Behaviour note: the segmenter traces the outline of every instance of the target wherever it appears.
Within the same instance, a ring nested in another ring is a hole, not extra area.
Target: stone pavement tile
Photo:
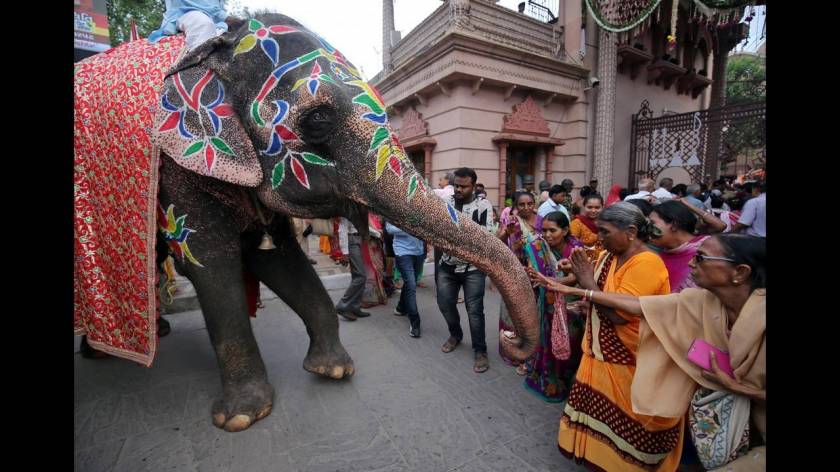
[[[467,420],[462,407],[449,399],[439,398],[430,402],[408,405],[398,414],[380,419],[383,425],[408,464],[411,470],[424,471],[446,471],[473,459],[473,454],[481,445],[475,432]]]
[[[86,402],[82,402],[76,401],[74,407],[74,431],[77,436],[81,430],[85,425],[92,415],[98,400],[91,400]]]
[[[353,431],[328,432],[318,441],[293,449],[289,452],[294,466],[301,470],[309,472],[327,472],[340,471],[344,472],[359,471],[370,472],[392,470],[403,470],[407,465],[402,456],[389,438],[388,434],[377,421],[373,421],[358,425]]]
[[[516,417],[499,405],[491,403],[486,402],[479,402],[469,405],[463,406],[465,416],[467,421],[476,432],[476,436],[478,437],[481,444],[492,442],[503,442],[509,440],[513,437],[525,433],[526,429]]]
[[[272,453],[285,453],[291,449],[315,442],[332,433],[341,432],[350,432],[367,422],[375,420],[375,416],[369,411],[349,382],[318,378],[306,372],[305,380],[300,383],[276,390],[274,409],[270,415],[260,421],[271,427]]]
[[[138,401],[136,406],[139,410],[139,418],[148,430],[153,430],[161,427],[179,423],[183,420],[186,408],[190,383],[186,380],[173,379],[167,382],[136,393]]]
[[[235,435],[226,432],[214,426],[211,421],[208,408],[208,413],[204,418],[184,423],[180,428],[180,432],[186,439],[189,445],[192,459],[199,471],[218,472],[232,470],[232,441]]]
[[[74,470],[88,472],[104,472],[112,470],[124,445],[125,439],[120,439],[108,442],[84,449],[75,449]]]
[[[504,472],[513,471],[521,472],[538,470],[512,453],[506,446],[495,441],[491,441],[482,448],[476,451],[474,460],[467,464],[465,468],[454,469],[458,472],[479,471],[489,472],[494,471]]]
[[[525,390],[521,383],[522,378],[513,374],[518,380],[514,386],[510,386],[507,380],[499,379],[489,383],[485,386],[470,390],[464,395],[459,396],[457,400],[463,404],[480,404],[484,402],[499,406],[522,427],[529,427],[537,424],[541,424],[553,419],[559,420],[563,407],[563,403],[549,403],[545,402],[532,393]]]
[[[559,424],[559,416],[557,420],[535,427],[532,433],[528,436],[519,437],[509,442],[504,445],[511,453],[539,471],[580,472],[587,471],[583,466],[578,465],[562,456],[557,447],[557,435]]]
[[[74,446],[78,450],[85,449],[118,439],[126,438],[133,435],[145,433],[149,429],[141,420],[141,415],[138,398],[134,395],[114,395],[104,397],[98,401],[92,415],[75,436]]]
[[[181,432],[179,427],[165,427],[153,431],[129,437],[124,446],[123,450],[113,472],[137,472],[148,471],[152,472],[165,471],[179,471],[192,470],[196,467],[193,461],[192,447],[190,442]]]
[[[211,411],[213,402],[220,397],[222,393],[220,376],[218,370],[206,372],[189,380],[183,420],[187,422],[195,420],[202,420],[209,423],[211,418]]]

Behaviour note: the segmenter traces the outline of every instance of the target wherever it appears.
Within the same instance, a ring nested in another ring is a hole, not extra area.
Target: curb
[[[181,276],[176,276],[176,282],[177,292],[173,300],[172,304],[168,305],[161,304],[161,314],[165,315],[169,315],[187,311],[199,310],[200,306],[193,286],[190,281]],[[347,273],[340,274],[321,276],[320,279],[326,290],[331,291],[336,290],[346,290],[350,283],[351,278],[351,274]],[[270,300],[278,298],[276,294],[267,287],[261,283],[260,286],[260,296],[263,301]],[[432,274],[434,269],[434,262],[426,262],[424,265],[424,274]]]

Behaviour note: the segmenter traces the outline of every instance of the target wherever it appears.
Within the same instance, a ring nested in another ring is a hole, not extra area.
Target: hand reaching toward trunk
[[[526,271],[534,287],[539,286],[564,294],[570,294],[573,288],[562,284],[551,278],[547,277],[531,267],[525,267]]]

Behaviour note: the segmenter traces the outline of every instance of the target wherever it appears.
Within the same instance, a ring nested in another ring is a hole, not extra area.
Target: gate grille
[[[633,115],[631,125],[631,145],[629,187],[633,187],[640,178],[647,177],[657,180],[660,173],[668,167],[681,167],[689,173],[692,184],[717,178],[723,165],[732,161],[752,159],[753,164],[764,164],[766,159],[765,102],[758,102],[726,106],[718,108],[663,116],[654,118],[648,101],[644,100],[638,113]]]

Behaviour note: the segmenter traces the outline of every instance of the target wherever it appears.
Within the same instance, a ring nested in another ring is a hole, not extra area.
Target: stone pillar
[[[715,109],[726,105],[726,72],[729,51],[734,48],[740,37],[736,34],[719,34],[713,49],[713,62],[710,104],[709,109]],[[723,121],[712,119],[708,129],[708,138],[704,165],[703,180],[708,175],[714,179],[718,177],[720,166],[720,153]]]
[[[594,164],[593,175],[599,182],[599,186],[609,189],[612,185],[612,173],[614,142],[617,49],[615,33],[599,28],[598,75],[600,82],[597,94],[597,103],[596,126],[594,140]]]
[[[383,71],[387,73],[394,69],[391,60],[392,34],[395,30],[393,0],[382,0],[383,12],[382,16],[383,20],[382,37],[382,47]]]
[[[579,55],[582,39],[581,30],[583,19],[581,7],[579,2],[569,1],[565,1],[560,3],[562,12],[558,12],[563,21],[563,32],[562,36],[566,55],[574,58],[573,62],[577,62],[581,59]]]
[[[553,171],[554,155],[554,146],[550,145],[545,147],[545,157],[546,155],[545,164],[546,165],[545,172],[545,177],[544,179],[553,184],[553,180],[552,180],[554,169]]]
[[[431,171],[432,167],[431,163],[432,155],[432,145],[427,143],[424,147],[424,177],[431,185]]]
[[[507,177],[506,172],[507,154],[508,142],[498,142],[499,148],[499,209],[500,213],[505,206],[506,181]]]

